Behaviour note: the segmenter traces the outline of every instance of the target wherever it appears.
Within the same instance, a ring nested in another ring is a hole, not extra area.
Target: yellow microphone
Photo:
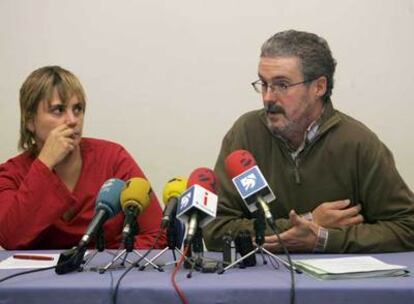
[[[146,179],[139,177],[135,177],[130,179],[126,182],[125,186],[121,192],[120,201],[121,207],[125,214],[125,224],[122,233],[124,237],[129,235],[131,232],[133,221],[136,221],[136,217],[144,211],[150,204],[150,200],[151,188],[150,183]]]
[[[183,192],[187,189],[187,180],[185,177],[177,176],[168,181],[164,188],[163,193],[163,201],[166,206],[164,210],[161,225],[162,230],[167,227],[171,219],[171,218],[175,217],[177,205],[180,197]]]

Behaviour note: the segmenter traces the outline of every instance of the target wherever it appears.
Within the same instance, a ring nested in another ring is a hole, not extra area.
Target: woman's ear
[[[34,117],[29,117],[31,118],[28,118],[26,125],[26,129],[30,131],[30,132],[34,134],[35,132]]]

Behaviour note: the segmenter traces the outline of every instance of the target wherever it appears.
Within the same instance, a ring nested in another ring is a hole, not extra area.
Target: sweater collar
[[[339,123],[341,119],[337,112],[334,108],[332,103],[330,99],[325,103],[323,111],[320,117],[310,125],[310,129],[314,130],[316,124],[316,134],[312,135],[311,141],[315,140],[325,133],[333,127],[338,123]],[[286,146],[286,141],[285,139],[275,135],[272,133],[267,124],[266,114],[265,109],[261,109],[259,113],[260,118],[262,122],[273,136],[273,137],[278,139],[282,141]]]

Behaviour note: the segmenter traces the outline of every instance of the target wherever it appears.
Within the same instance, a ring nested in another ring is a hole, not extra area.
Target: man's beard
[[[302,140],[306,130],[310,124],[308,111],[305,111],[298,119],[294,120],[288,120],[286,125],[282,127],[277,127],[273,126],[272,122],[270,117],[266,116],[268,128],[269,128],[273,135],[281,137],[290,144],[293,144],[299,136]],[[265,106],[266,114],[276,114],[283,115],[286,119],[286,114],[283,108],[275,104],[269,104]]]

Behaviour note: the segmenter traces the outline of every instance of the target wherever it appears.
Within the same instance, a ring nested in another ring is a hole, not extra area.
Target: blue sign
[[[267,185],[265,180],[263,176],[257,166],[255,166],[241,174],[233,179],[235,185],[242,198],[245,199],[258,192],[262,189]]]
[[[181,195],[180,200],[177,211],[177,214],[180,214],[191,208],[193,203],[194,189],[196,188],[192,187],[191,188],[187,190]]]

